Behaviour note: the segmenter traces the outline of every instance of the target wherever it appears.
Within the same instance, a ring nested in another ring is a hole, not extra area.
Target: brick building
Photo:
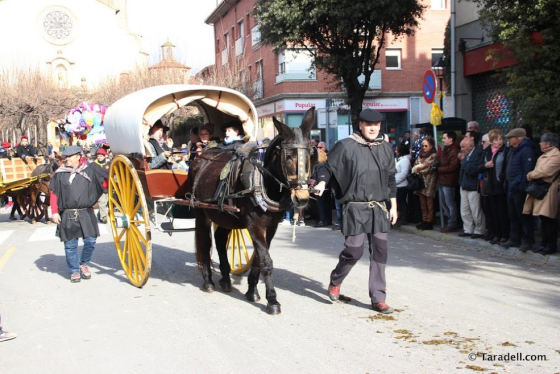
[[[225,1],[221,0],[205,22],[214,27],[215,41],[215,72],[228,71],[239,76],[244,85],[239,89],[254,101],[265,135],[272,136],[272,116],[278,117],[290,126],[299,126],[306,110],[313,105],[317,110],[317,122],[311,135],[327,142],[327,147],[331,148],[337,140],[346,137],[351,131],[348,109],[344,103],[345,93],[333,84],[335,78],[320,71],[311,69],[311,59],[308,55],[288,49],[280,53],[273,52],[271,47],[261,43],[257,21],[253,14],[256,0]],[[450,15],[448,0],[422,0],[423,4],[427,7],[415,36],[396,40],[389,38],[370,83],[370,88],[364,100],[363,107],[378,109],[384,115],[383,130],[396,140],[413,124],[429,122],[431,106],[422,99],[422,80],[425,73],[443,55],[444,31]]]

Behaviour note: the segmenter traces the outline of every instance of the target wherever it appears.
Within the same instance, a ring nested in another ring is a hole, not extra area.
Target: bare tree
[[[30,141],[36,142],[41,154],[46,154],[47,141],[47,124],[52,119],[60,118],[72,104],[74,94],[72,90],[59,88],[49,75],[44,74],[39,67],[27,66],[18,66],[1,70],[0,75],[0,129],[10,134],[10,140],[15,132],[16,138],[27,132],[31,137]]]

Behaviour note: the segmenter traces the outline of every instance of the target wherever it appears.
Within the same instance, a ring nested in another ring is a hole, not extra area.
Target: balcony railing
[[[235,41],[235,55],[236,57],[241,55],[244,51],[244,38],[240,38]]]
[[[314,71],[300,70],[294,70],[286,72],[277,75],[276,78],[276,83],[280,83],[280,82],[292,80],[316,80],[316,72]]]
[[[228,63],[228,57],[229,52],[228,47],[221,52],[221,57],[222,65],[224,65]]]

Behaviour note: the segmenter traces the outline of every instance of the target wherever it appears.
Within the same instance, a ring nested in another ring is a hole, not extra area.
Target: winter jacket
[[[404,156],[401,156],[396,159],[396,168],[395,181],[398,188],[407,187],[408,183],[406,177],[409,175],[411,168],[410,158],[408,154]]]
[[[533,196],[527,195],[523,210],[523,214],[531,214],[535,216],[542,215],[555,220],[558,212],[559,198],[558,193],[560,181],[556,178],[560,170],[560,150],[554,147],[547,150],[538,158],[534,170],[527,174],[534,179],[542,179],[546,182],[551,182],[556,179],[549,188],[548,192],[542,200],[535,199]]]
[[[481,160],[482,156],[482,150],[478,148],[474,148],[469,155],[466,156],[461,162],[461,168],[459,176],[459,184],[463,190],[470,191],[477,191],[478,179],[478,174],[479,174],[477,170]]]
[[[506,164],[508,153],[511,149],[503,145],[496,153],[493,157],[492,153],[491,146],[487,147],[483,152],[477,171],[482,177],[481,193],[486,196],[496,196],[506,194],[506,182],[505,180]],[[486,168],[485,165],[489,160],[493,160],[494,166],[490,168]]]
[[[535,143],[529,140],[525,140],[517,147],[512,149],[508,156],[508,160],[506,168],[506,178],[508,185],[507,193],[510,194],[520,191],[524,191],[527,183],[526,175],[534,169],[536,162]]]
[[[440,165],[437,169],[438,175],[438,183],[443,186],[454,187],[458,185],[460,162],[458,158],[459,149],[457,145],[454,143],[447,147],[443,150]]]
[[[412,172],[420,174],[424,179],[425,184],[425,188],[419,191],[415,191],[415,194],[420,195],[420,194],[429,197],[435,197],[435,193],[437,185],[437,173],[432,170],[432,166],[437,157],[437,153],[434,152],[427,157],[423,158],[419,156],[415,163],[414,167],[412,168]]]

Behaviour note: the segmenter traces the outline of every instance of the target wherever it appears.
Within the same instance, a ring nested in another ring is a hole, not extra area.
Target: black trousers
[[[345,237],[344,248],[339,257],[339,262],[331,274],[331,283],[335,285],[340,285],[363,254],[364,250],[364,243],[367,236],[369,243],[370,258],[369,277],[369,293],[372,303],[384,302],[386,298],[386,281],[385,270],[387,259],[387,233],[367,234],[363,233],[357,235]]]
[[[542,245],[548,249],[557,250],[558,230],[558,223],[556,219],[540,215],[539,217],[541,221],[541,227]]]
[[[526,197],[526,193],[523,191],[519,191],[508,195],[508,209],[510,217],[510,240],[517,243],[521,242],[526,243],[531,245],[534,244],[534,220],[532,215],[526,215],[522,214],[524,204]]]
[[[491,226],[491,231],[495,237],[504,238],[509,238],[510,228],[510,222],[508,212],[508,208],[507,199],[506,195],[495,195],[486,197],[488,201],[489,205],[489,211]]]

